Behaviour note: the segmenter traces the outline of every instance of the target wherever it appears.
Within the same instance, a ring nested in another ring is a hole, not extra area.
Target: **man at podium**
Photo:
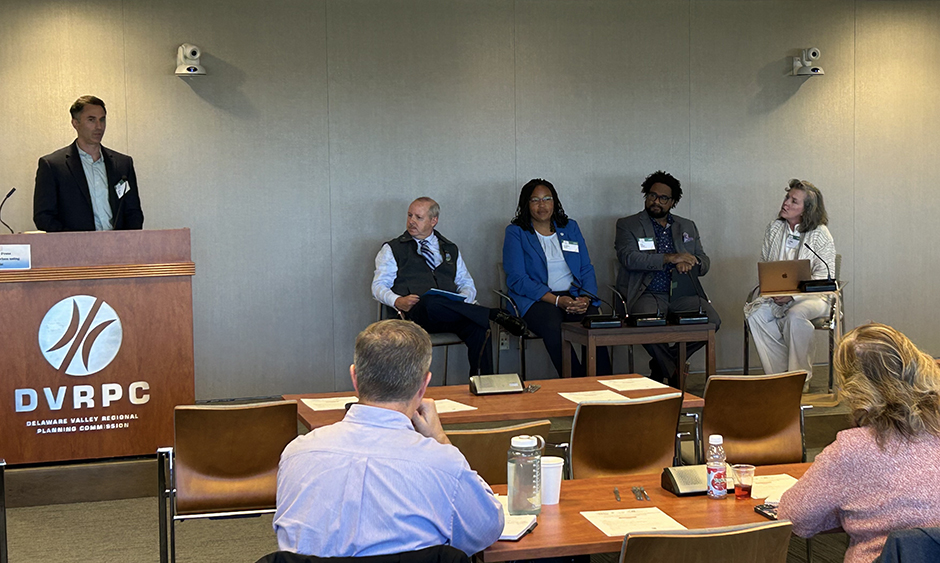
[[[77,134],[76,140],[70,145],[39,159],[34,192],[34,221],[38,229],[49,232],[68,231],[97,231],[142,229],[144,217],[141,208],[135,171],[131,157],[104,147],[100,144],[106,128],[106,110],[104,102],[95,96],[81,96],[70,107],[71,123]]]

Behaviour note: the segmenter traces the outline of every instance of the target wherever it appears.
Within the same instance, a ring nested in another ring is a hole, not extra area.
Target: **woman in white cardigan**
[[[830,307],[829,298],[811,295],[789,297],[759,298],[745,305],[745,315],[764,370],[766,374],[805,370],[807,375],[804,391],[808,389],[815,349],[813,319],[827,315]],[[832,237],[827,227],[828,219],[821,192],[811,183],[794,179],[789,182],[784,200],[777,218],[769,224],[763,242],[760,261],[772,261],[806,259],[810,260],[813,279],[826,279],[834,271],[836,251]],[[810,248],[823,258],[817,257]]]

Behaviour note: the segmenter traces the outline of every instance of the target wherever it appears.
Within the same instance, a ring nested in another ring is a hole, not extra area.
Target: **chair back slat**
[[[230,406],[178,406],[175,410],[174,470],[176,491],[176,513],[182,515],[229,511],[269,509],[276,506],[276,478],[280,455],[287,444],[297,436],[297,404],[293,400],[268,403]]]
[[[588,402],[579,404],[573,422],[569,447],[571,474],[573,480],[598,476],[656,473],[673,464],[676,448],[676,433],[683,399],[679,392],[667,396],[616,402]]]
[[[701,417],[703,448],[707,448],[707,437],[712,434],[719,434],[723,436],[725,452],[729,463],[744,463],[756,465],[795,463],[803,462],[803,438],[801,424],[801,401],[806,372],[799,371],[780,374],[753,376],[733,375],[709,377],[704,394],[705,403]]]
[[[792,526],[789,521],[780,521],[702,530],[687,530],[668,532],[631,533],[625,536],[621,551],[620,563],[635,563],[655,561],[709,563],[786,563]]]
[[[547,441],[551,425],[550,420],[541,420],[529,423],[489,429],[455,430],[446,432],[451,443],[460,450],[466,458],[471,468],[475,471],[490,485],[507,484],[507,455],[512,437],[520,435],[538,435]]]

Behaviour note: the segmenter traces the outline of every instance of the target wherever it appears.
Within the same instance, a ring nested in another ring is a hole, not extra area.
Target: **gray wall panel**
[[[491,290],[495,285],[495,251],[502,241],[502,215],[492,211],[509,207],[513,166],[512,47],[512,3],[506,2],[371,1],[329,3],[330,113],[334,286],[336,369],[336,388],[349,388],[348,367],[352,360],[352,343],[358,331],[374,319],[375,307],[369,293],[375,258],[382,242],[403,233],[407,206],[414,198],[428,194],[441,204],[439,231],[459,245],[483,304],[495,305]],[[466,348],[453,347],[448,382],[467,380]],[[436,354],[432,370],[438,383],[443,366],[443,354]]]
[[[127,4],[127,81],[130,149],[139,171],[148,229],[191,226],[197,276],[193,279],[198,397],[250,396],[309,389],[331,390],[332,311],[326,296],[331,292],[331,268],[327,131],[325,3],[303,1],[283,2],[259,20],[250,16],[258,5],[244,2],[240,11],[227,2],[160,2]],[[201,46],[207,77],[174,77],[176,47],[185,41]]]
[[[837,247],[844,256],[849,326],[872,318],[897,325],[933,354],[940,352],[940,336],[932,328],[933,281],[940,272],[929,251],[913,239],[940,211],[936,94],[940,76],[940,8],[936,3],[909,1],[764,1],[399,0],[167,1],[82,0],[68,3],[6,0],[0,26],[0,101],[9,109],[0,150],[0,189],[20,188],[4,209],[4,219],[18,230],[32,229],[32,187],[37,158],[72,141],[66,108],[80,94],[94,93],[107,100],[110,124],[104,144],[135,157],[149,229],[191,227],[197,271],[194,285],[198,398],[347,389],[354,335],[375,317],[369,289],[378,244],[402,232],[406,207],[415,196],[432,195],[442,204],[440,231],[460,244],[484,304],[493,305],[503,234],[525,180],[542,175],[555,183],[571,216],[583,225],[602,287],[612,281],[614,222],[642,207],[638,183],[657,167],[675,172],[687,191],[676,212],[696,220],[714,264],[704,283],[724,320],[718,343],[720,369],[741,368],[742,301],[755,280],[754,265],[765,226],[777,211],[786,179],[797,176],[817,183],[825,193]],[[184,80],[172,75],[177,46],[184,41],[202,46],[209,76]],[[821,47],[826,76],[802,79],[786,76],[790,57],[809,45]],[[450,356],[450,381],[466,379],[465,348],[454,347]],[[546,375],[552,370],[540,344],[533,344],[533,371]],[[503,370],[515,369],[515,352],[504,352]],[[436,352],[433,369],[439,382],[443,356]]]
[[[854,201],[857,217],[856,239],[859,255],[854,267],[857,322],[873,320],[895,326],[933,354],[940,354],[940,334],[937,330],[935,281],[940,275],[939,254],[931,238],[940,210],[937,187],[940,176],[940,137],[940,110],[937,103],[940,78],[940,4],[929,2],[859,2],[857,54],[858,63],[856,124],[857,162],[857,193]]]

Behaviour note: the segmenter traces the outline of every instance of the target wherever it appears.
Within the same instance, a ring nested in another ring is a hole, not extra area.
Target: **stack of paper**
[[[536,515],[510,515],[508,508],[508,497],[500,495],[497,496],[502,505],[504,517],[504,528],[499,540],[505,540],[514,541],[518,540],[534,528],[537,524],[537,519]]]
[[[669,386],[646,377],[641,377],[637,378],[629,378],[609,380],[600,380],[599,382],[606,386],[618,391],[644,390],[647,389],[668,389]]]
[[[686,528],[656,507],[584,512],[579,513],[609,537],[622,537],[628,533],[646,531],[685,530]]]
[[[787,474],[772,475],[755,476],[752,491],[752,498],[765,499],[765,503],[774,505],[778,504],[782,494],[796,483],[797,479]]]

